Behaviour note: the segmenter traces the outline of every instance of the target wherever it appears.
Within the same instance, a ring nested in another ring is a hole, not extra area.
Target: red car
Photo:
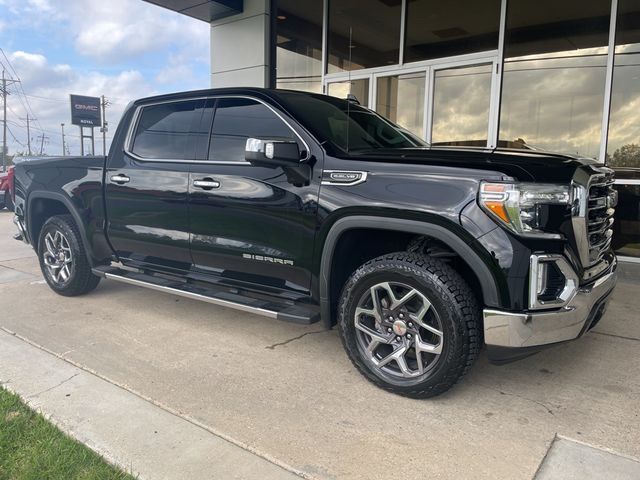
[[[6,207],[9,210],[13,211],[13,183],[14,167],[12,166],[8,168],[7,173],[0,173],[0,210]]]

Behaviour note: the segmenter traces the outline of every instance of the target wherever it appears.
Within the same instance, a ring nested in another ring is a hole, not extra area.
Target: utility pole
[[[27,114],[26,119],[20,119],[22,120],[26,120],[27,138],[27,143],[28,155],[31,156],[32,154],[31,146],[30,127],[30,122],[37,119],[33,117],[30,117],[28,113]]]
[[[44,142],[50,138],[44,135],[46,134],[42,133],[38,138],[42,139],[41,140],[40,152],[39,155],[42,156],[44,151]]]
[[[27,130],[27,137],[28,155],[30,156],[32,155],[31,151],[31,147],[30,130],[29,116],[28,113],[26,118]]]
[[[108,123],[106,120],[106,107],[110,105],[110,102],[106,99],[104,95],[101,96],[102,118],[102,125],[100,130],[103,136],[103,156],[106,156],[106,134],[108,130]]]
[[[9,78],[7,79],[5,76],[5,71],[3,68],[2,73],[2,83],[1,92],[3,99],[3,134],[2,157],[2,164],[3,170],[1,171],[6,171],[7,138],[7,97],[8,95],[7,86],[13,83],[17,83],[19,81]]]
[[[64,129],[65,123],[61,123],[62,137],[62,156],[65,156],[66,152],[65,147],[65,138]]]

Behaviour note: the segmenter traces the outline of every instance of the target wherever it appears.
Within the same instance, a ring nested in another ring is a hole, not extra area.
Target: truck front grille
[[[591,178],[588,189],[587,219],[587,230],[589,254],[589,263],[592,265],[600,261],[605,253],[609,248],[611,244],[613,232],[612,227],[614,220],[615,206],[617,202],[617,193],[613,186],[614,182],[613,173],[609,174],[597,175]]]

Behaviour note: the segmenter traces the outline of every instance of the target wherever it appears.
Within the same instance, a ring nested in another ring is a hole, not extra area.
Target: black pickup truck
[[[283,320],[307,324],[319,321],[328,329],[336,325],[351,361],[366,378],[386,390],[413,397],[429,397],[446,391],[467,372],[485,343],[490,360],[499,363],[526,356],[547,346],[581,337],[601,318],[616,281],[616,259],[610,247],[616,198],[612,172],[594,161],[532,151],[434,148],[354,101],[290,91],[238,88],[179,93],[138,100],[128,107],[114,137],[108,157],[50,158],[26,162],[15,167],[16,237],[34,246],[48,285],[60,295],[73,296],[90,292],[103,277]]]

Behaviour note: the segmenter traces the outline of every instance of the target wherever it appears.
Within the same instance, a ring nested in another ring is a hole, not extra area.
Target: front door
[[[286,138],[298,141],[302,152],[309,155],[309,149],[300,137],[275,109],[256,99],[247,98],[223,97],[216,100],[209,150],[202,162],[192,164],[189,185],[189,213],[191,224],[191,249],[194,266],[197,271],[237,282],[272,287],[274,293],[290,291],[307,294],[309,290],[319,186],[318,175],[312,175],[322,167],[316,158],[311,158],[298,174],[309,173],[306,183],[283,167],[256,166],[245,161],[245,147],[247,138]]]
[[[106,204],[108,216],[108,236],[120,260],[126,264],[183,271],[192,267],[189,246],[189,227],[187,206],[189,179],[189,162],[194,159],[197,140],[197,131],[205,104],[205,100],[184,100],[139,106],[133,118],[134,129],[130,134],[123,151],[114,153],[110,156],[106,170],[105,185]]]

